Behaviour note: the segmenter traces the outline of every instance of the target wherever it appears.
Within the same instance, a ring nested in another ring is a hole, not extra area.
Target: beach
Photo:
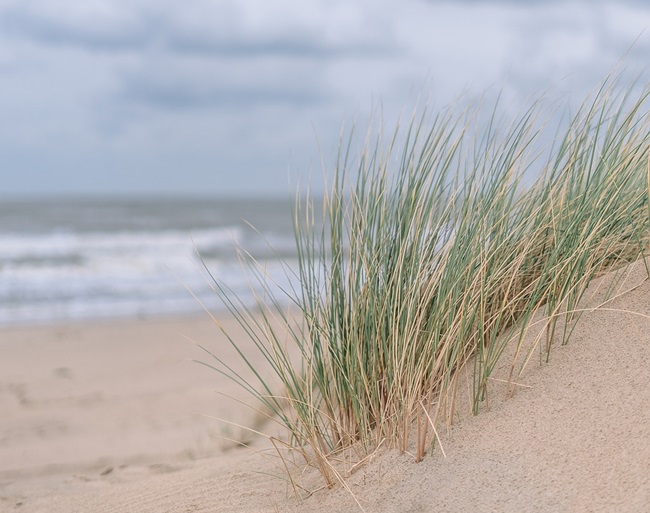
[[[190,359],[207,360],[206,355],[196,344],[206,344],[227,358],[233,356],[212,320],[206,315],[165,320],[133,320],[81,322],[34,327],[5,328],[1,331],[0,402],[3,414],[0,421],[0,511],[89,511],[89,501],[105,492],[117,491],[113,499],[123,498],[122,490],[136,485],[136,496],[147,493],[144,482],[185,471],[231,472],[246,451],[232,449],[234,444],[224,438],[238,434],[224,431],[223,425],[210,417],[219,417],[246,424],[253,413],[219,394],[243,399],[241,390],[214,372]],[[123,508],[103,499],[95,507],[100,510],[118,511]],[[151,511],[159,511],[165,499],[152,497]],[[133,511],[147,510],[133,504]],[[223,504],[223,498],[215,497],[216,502]]]
[[[210,361],[197,344],[205,345],[232,364],[242,365],[208,314],[164,319],[70,322],[31,327],[5,327],[0,334],[0,511],[59,512],[143,512],[174,511],[304,512],[348,511],[361,506],[366,512],[483,511],[531,512],[644,511],[650,503],[650,387],[650,301],[650,282],[643,280],[643,266],[636,264],[628,278],[617,287],[620,295],[597,310],[585,312],[568,345],[554,347],[548,364],[533,357],[517,381],[516,394],[504,402],[499,383],[508,366],[496,370],[490,405],[476,417],[461,413],[454,425],[440,432],[445,455],[437,449],[420,463],[391,449],[383,449],[346,479],[346,485],[323,490],[314,472],[307,469],[299,479],[306,489],[303,499],[296,498],[267,440],[248,436],[249,447],[240,447],[226,438],[243,440],[241,429],[230,429],[214,418],[223,418],[279,435],[272,422],[262,426],[256,413],[237,402],[247,394],[216,372],[191,360]],[[231,318],[222,314],[219,319],[234,337],[246,341]]]
[[[10,0],[0,7],[0,59],[6,126],[0,137],[4,168],[0,188],[0,513],[349,513],[650,513],[650,82],[646,74],[650,8],[639,2],[468,2],[345,3],[199,2],[195,5],[101,0],[88,5],[62,0],[47,5]]]

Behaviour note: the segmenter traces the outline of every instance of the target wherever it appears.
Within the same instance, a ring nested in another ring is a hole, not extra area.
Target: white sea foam
[[[54,225],[47,231],[20,233],[10,230],[0,231],[0,324],[5,324],[93,318],[146,316],[200,311],[203,305],[212,310],[222,308],[212,288],[210,275],[235,292],[246,302],[252,303],[256,287],[251,287],[238,255],[238,249],[250,253],[264,265],[271,280],[284,287],[289,285],[278,256],[291,259],[293,248],[293,235],[283,227],[267,226],[266,232],[257,235],[245,222],[216,225],[168,229],[164,224],[173,224],[172,218],[156,220],[158,229],[143,229],[137,219],[133,219],[133,227],[121,225],[118,229],[92,230],[92,226],[80,230],[75,227]],[[184,212],[185,218],[191,219],[191,213]]]

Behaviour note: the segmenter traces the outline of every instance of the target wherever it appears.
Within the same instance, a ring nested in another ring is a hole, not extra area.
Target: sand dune
[[[475,417],[461,411],[461,420],[441,434],[446,457],[439,450],[417,465],[410,456],[384,450],[347,480],[349,489],[318,490],[301,501],[294,497],[264,440],[255,440],[252,449],[234,448],[219,437],[240,435],[205,415],[251,423],[252,412],[216,393],[242,398],[242,392],[218,374],[186,359],[204,357],[188,338],[207,345],[233,363],[237,358],[208,318],[109,322],[3,329],[0,338],[0,511],[59,512],[227,512],[316,512],[348,511],[357,506],[353,495],[367,512],[468,512],[481,511],[534,512],[650,511],[650,318],[650,281],[643,282],[643,265],[636,264],[618,290],[631,290],[598,309],[584,314],[569,345],[554,347],[548,365],[534,356],[519,379],[516,396],[503,402],[503,385],[495,379],[488,410]],[[591,306],[603,303],[601,293],[611,276],[593,282]],[[305,487],[315,489],[321,485],[313,471],[300,476]],[[506,358],[495,378],[507,376]],[[232,319],[226,321],[236,333]]]

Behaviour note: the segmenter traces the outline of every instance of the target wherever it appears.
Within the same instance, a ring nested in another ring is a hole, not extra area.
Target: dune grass
[[[310,196],[296,199],[295,234],[299,258],[296,274],[299,287],[276,294],[270,284],[254,309],[246,306],[215,280],[215,288],[271,368],[272,379],[266,379],[235,339],[229,338],[254,379],[246,378],[216,358],[209,365],[232,378],[273,413],[288,435],[280,442],[319,470],[329,487],[344,477],[334,462],[337,455],[353,447],[359,462],[380,445],[411,452],[418,461],[435,446],[438,424],[453,414],[458,370],[471,365],[473,412],[477,414],[489,391],[488,381],[509,339],[521,342],[536,312],[544,311],[547,321],[543,355],[549,357],[554,339],[566,343],[579,314],[576,308],[592,278],[643,257],[649,240],[648,163],[650,139],[646,103],[648,89],[623,89],[615,79],[610,79],[556,133],[552,148],[543,148],[539,140],[550,128],[540,121],[538,101],[514,121],[504,120],[496,108],[485,118],[482,109],[449,109],[434,116],[424,112],[386,137],[381,131],[369,136],[360,152],[354,152],[354,136],[341,143],[334,178],[322,202]],[[264,267],[252,265],[252,279],[265,283]],[[516,377],[518,362],[512,362],[511,378]],[[556,334],[559,319],[564,329]]]

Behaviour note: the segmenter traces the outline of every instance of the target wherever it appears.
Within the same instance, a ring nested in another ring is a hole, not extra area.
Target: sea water
[[[283,290],[295,285],[291,276],[296,260],[291,199],[238,199],[92,199],[63,199],[40,201],[0,201],[0,325],[107,318],[156,316],[199,312],[204,309],[217,311],[225,307],[214,290],[215,282],[231,290],[230,294],[249,306],[263,289],[250,273],[250,268],[242,259],[242,254],[250,254],[262,267],[268,284],[282,300]]]

